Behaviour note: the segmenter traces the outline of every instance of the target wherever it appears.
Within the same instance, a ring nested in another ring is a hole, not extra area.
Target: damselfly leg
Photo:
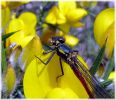
[[[39,58],[40,57],[34,56],[37,58],[45,65],[47,65],[51,60],[55,53],[56,52],[53,52],[49,59],[48,58],[47,62],[45,62]]]
[[[50,49],[51,50],[44,51],[43,53],[44,55],[50,53],[54,51]]]
[[[36,55],[35,57],[41,61],[44,65],[46,65],[50,62],[55,53],[54,51],[46,62],[45,62],[38,57]],[[38,66],[36,66],[37,74],[38,78],[44,70],[45,68],[45,66],[42,68],[42,69],[39,73],[38,75]],[[45,52],[43,53],[45,54],[47,54],[53,51],[47,51]]]
[[[54,50],[50,50],[43,52],[44,55],[50,53],[51,52],[53,52],[51,56],[49,58],[47,61],[48,62],[44,62],[43,60],[36,56],[35,57],[41,61],[44,65],[47,65],[49,63],[56,52],[54,52],[52,51]],[[61,75],[60,75],[56,77],[56,81],[57,81],[59,77],[63,76],[64,74],[62,63],[60,56],[59,59],[61,70]],[[41,71],[38,75],[39,77],[43,71],[44,71],[45,67],[43,67]]]
[[[58,79],[58,78],[63,76],[64,74],[62,63],[62,60],[59,56],[59,60],[61,69],[61,75],[57,76],[56,79],[57,81]]]

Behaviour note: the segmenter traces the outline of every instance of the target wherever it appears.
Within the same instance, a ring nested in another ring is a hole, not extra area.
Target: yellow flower
[[[32,0],[21,0],[17,2],[18,1],[12,1],[8,0],[10,1],[6,0],[7,1],[3,0],[5,1],[2,0],[2,7],[9,7],[9,9],[13,10],[11,9],[15,9],[20,6],[24,4],[29,2],[30,1]]]
[[[23,70],[25,70],[30,63],[35,57],[35,55],[39,55],[42,54],[42,45],[40,41],[40,39],[37,35],[35,36],[34,36],[32,40],[25,46],[20,54],[19,58],[18,59],[20,68]]]
[[[12,19],[9,24],[8,29],[7,27],[6,33],[14,32],[15,31],[19,31],[17,32],[10,37],[8,38],[7,43],[11,42],[10,43],[10,44],[15,43],[18,45],[22,45],[20,46],[25,47],[30,40],[34,37],[36,33],[35,30],[36,23],[37,21],[36,17],[33,13],[29,12],[25,12],[23,13],[17,18]]]
[[[95,1],[88,1],[90,2],[86,1],[80,2],[78,3],[77,1],[77,5],[78,7],[87,8],[91,7],[92,8],[96,6],[98,2],[96,1],[98,0],[93,0]]]
[[[80,22],[80,19],[85,16],[87,15],[87,14],[86,10],[85,10],[81,8],[77,8],[76,6],[76,2],[72,1],[64,2],[60,1],[59,0],[58,5],[57,7],[56,5],[51,8],[47,15],[45,19],[46,22],[53,25],[53,26],[56,25],[59,30],[60,31],[55,31],[58,29],[54,28],[50,28],[48,27],[43,30],[46,35],[47,32],[47,36],[43,35],[42,36],[42,41],[44,41],[44,44],[50,36],[54,36],[56,35],[60,36],[59,35],[64,37],[66,39],[66,43],[71,46],[73,47],[74,46],[78,43],[78,39],[70,35],[66,36],[66,35],[70,30],[71,27],[75,27],[74,28],[83,26],[84,24]],[[69,41],[70,39],[73,40],[75,41]],[[63,33],[62,35],[59,33]]]
[[[24,77],[23,82],[24,89],[24,93],[27,99],[28,98],[89,98],[89,97],[85,89],[78,78],[75,75],[70,66],[63,61],[62,62],[64,74],[63,76],[58,78],[58,80],[55,78],[60,75],[61,75],[61,67],[59,61],[59,57],[55,54],[51,61],[46,65],[45,65],[42,63],[35,57],[30,63],[27,67]],[[45,63],[51,55],[51,53],[49,54],[40,56],[40,54],[37,56],[40,57]],[[87,67],[86,63],[83,60],[79,55],[78,58],[86,67]]]
[[[103,46],[104,42],[106,39],[107,37],[108,39],[107,41],[105,53],[107,58],[110,58],[112,54],[114,47],[114,32],[115,18],[114,8],[108,8],[106,9],[101,12],[99,13],[101,14],[98,14],[95,20],[94,25],[94,36],[96,41],[99,45],[101,47]]]
[[[2,7],[3,8],[7,7],[7,3],[8,4],[6,1],[2,1],[1,3]]]
[[[112,72],[111,72],[108,78],[109,79],[114,80],[116,75],[116,72],[114,71]]]
[[[10,64],[8,64],[6,73],[4,77],[4,83],[6,90],[7,95],[6,93],[7,97],[13,90],[15,86],[16,82],[16,76],[15,71],[12,65]]]
[[[75,94],[77,93],[75,93],[69,88],[61,89],[63,88],[55,88],[53,89],[47,94],[46,98],[77,98],[79,97]]]
[[[46,22],[50,23],[51,24],[62,24],[66,22],[66,20],[63,14],[61,13],[60,12],[58,8],[56,7],[58,6],[53,6],[49,12],[47,17],[46,18]]]
[[[65,43],[70,46],[72,47],[78,44],[79,40],[78,38],[73,36],[74,35],[64,35],[65,41],[66,39]]]
[[[11,15],[9,7],[5,6],[8,4],[6,2],[2,2],[1,17],[1,20],[0,21],[2,25],[2,28],[5,28],[7,25],[10,19],[10,13]]]
[[[76,7],[76,3],[74,1],[66,2],[59,1],[58,4],[58,8],[57,6],[53,6],[51,10],[49,11],[47,16],[46,18],[46,22],[51,24],[58,25],[62,32],[63,31],[64,33],[68,33],[71,26],[72,27],[79,27],[84,25],[80,22],[79,21],[80,19],[86,15],[87,15],[87,14],[86,10],[82,9],[83,8],[78,8]]]
[[[22,0],[19,2],[13,1],[15,2],[11,1],[7,1],[3,0],[1,2],[2,7],[1,5],[2,10],[0,11],[2,11],[1,16],[1,18],[2,20],[1,19],[0,22],[2,21],[2,22],[1,25],[2,23],[2,28],[6,28],[8,24],[8,22],[9,22],[11,17],[11,13],[10,13],[12,9],[15,9],[23,4],[27,3],[31,0]]]

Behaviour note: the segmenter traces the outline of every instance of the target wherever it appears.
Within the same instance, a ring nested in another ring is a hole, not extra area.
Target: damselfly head
[[[61,44],[65,42],[65,39],[64,38],[59,36],[54,36],[56,37],[51,37],[53,38],[49,39],[49,41],[48,41],[50,45],[56,45]]]

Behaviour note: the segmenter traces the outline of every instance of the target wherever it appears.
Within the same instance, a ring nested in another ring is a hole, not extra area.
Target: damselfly
[[[50,49],[51,50],[44,52],[46,54],[52,52],[53,52],[51,56],[46,63],[44,63],[41,59],[37,57],[42,63],[46,64],[48,64],[50,60],[51,60],[55,53],[58,53],[56,54],[60,57],[60,63],[61,67],[62,75],[61,75],[56,78],[63,76],[64,74],[62,65],[62,61],[61,60],[62,60],[69,64],[73,71],[77,77],[79,79],[86,90],[90,98],[112,98],[112,97],[102,86],[95,77],[91,75],[89,71],[80,61],[77,57],[78,53],[78,51],[73,50],[65,44],[64,45],[65,39],[62,37],[58,37],[59,36],[55,37],[52,37],[50,41]]]

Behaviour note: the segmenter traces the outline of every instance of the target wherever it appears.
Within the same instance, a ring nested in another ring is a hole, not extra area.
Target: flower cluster
[[[85,9],[79,8],[76,7],[76,2],[65,2],[59,1],[58,4],[58,6],[53,6],[48,13],[48,14],[45,20],[46,22],[54,25],[59,25],[59,27],[64,33],[68,33],[71,27],[82,27],[83,25],[80,21],[80,19],[87,15],[87,11]]]

